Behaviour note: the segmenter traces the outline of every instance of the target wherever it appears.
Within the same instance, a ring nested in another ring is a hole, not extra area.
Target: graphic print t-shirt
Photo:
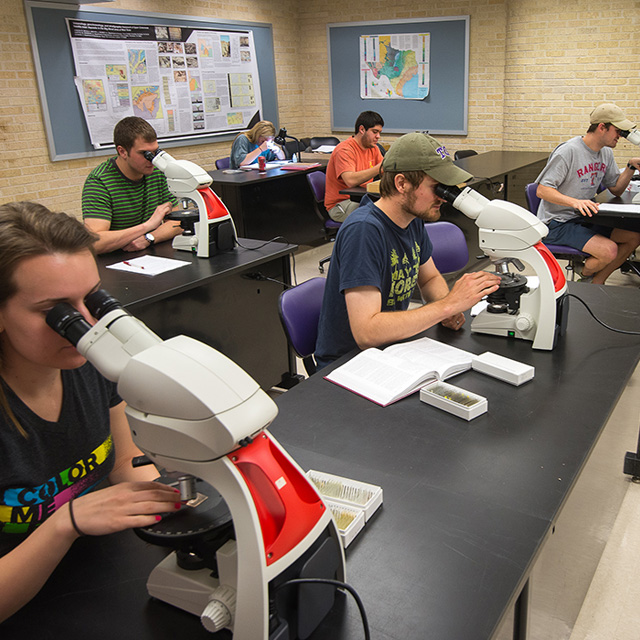
[[[1,382],[5,395],[18,421],[27,434],[26,439],[4,413],[0,411],[0,541],[0,557],[8,552],[60,507],[71,499],[90,491],[108,475],[113,467],[115,456],[110,430],[109,410],[121,402],[114,383],[108,382],[88,363],[79,368],[62,372],[63,384],[63,400],[59,421],[53,422],[43,420],[28,408],[5,383]]]

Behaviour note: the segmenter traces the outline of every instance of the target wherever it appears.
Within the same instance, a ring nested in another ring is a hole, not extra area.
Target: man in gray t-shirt
[[[613,151],[622,133],[636,127],[615,104],[606,103],[597,107],[590,115],[590,126],[585,135],[576,137],[558,146],[552,153],[546,166],[536,180],[538,184],[537,194],[541,199],[538,215],[549,228],[549,233],[544,242],[551,244],[564,244],[589,253],[582,272],[583,280],[603,284],[608,276],[619,267],[640,244],[640,233],[619,229],[607,229],[597,226],[591,218],[598,213],[599,205],[592,200],[599,188],[608,188],[613,195],[620,196],[627,187],[636,168],[640,169],[640,157],[631,158],[624,170],[620,171],[614,159]]]

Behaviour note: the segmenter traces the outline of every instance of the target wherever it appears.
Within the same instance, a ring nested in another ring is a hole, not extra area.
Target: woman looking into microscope
[[[235,169],[255,163],[260,156],[264,156],[267,162],[278,160],[285,160],[285,155],[283,149],[277,145],[273,141],[276,134],[275,127],[270,121],[260,121],[245,133],[239,134],[235,139],[232,146],[230,157],[230,168]]]
[[[69,302],[92,324],[96,323],[83,303],[86,296],[99,288],[100,280],[92,246],[97,238],[77,220],[34,203],[22,202],[0,205],[0,343],[0,613],[0,621],[6,620],[38,592],[79,535],[101,535],[157,523],[161,514],[179,509],[179,491],[152,481],[158,474],[152,466],[132,468],[132,458],[142,454],[133,442],[124,411],[125,404],[117,394],[115,385],[104,378],[72,345],[46,324],[46,313],[59,302]],[[112,486],[98,487],[107,480]]]

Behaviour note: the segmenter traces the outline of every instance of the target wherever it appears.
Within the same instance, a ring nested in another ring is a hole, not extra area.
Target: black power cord
[[[627,330],[617,329],[608,325],[596,317],[587,304],[587,303],[577,296],[575,294],[567,293],[567,297],[575,298],[577,300],[584,306],[593,319],[605,328],[611,331],[624,334],[631,335],[640,335],[640,332],[636,331],[631,331]]]
[[[241,277],[245,279],[259,281],[266,281],[273,282],[284,287],[286,289],[292,288],[295,285],[290,285],[284,282],[271,277],[267,276],[260,272],[251,272],[242,275]]]
[[[236,237],[236,242],[238,246],[244,249],[252,251],[253,250],[258,250],[271,243],[280,241],[288,244],[292,244],[283,236],[276,236],[271,239],[255,247],[249,247],[241,244]],[[273,280],[264,276],[260,277],[251,277],[248,279],[265,280],[270,280],[279,284],[283,284],[287,288],[297,285],[297,280],[295,258],[295,254],[291,252],[293,279],[294,285],[287,285],[276,280]],[[261,274],[251,274],[254,275],[263,275]]]
[[[371,639],[367,616],[361,599],[356,590],[350,585],[341,581],[327,578],[296,578],[285,581],[276,587],[275,593],[284,587],[299,584],[328,584],[347,591],[352,595],[358,607],[361,617],[365,636],[365,640]]]

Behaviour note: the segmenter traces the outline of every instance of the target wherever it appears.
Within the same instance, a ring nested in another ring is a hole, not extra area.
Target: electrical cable
[[[251,272],[251,273],[242,274],[241,278],[258,281],[267,281],[275,283],[282,286],[286,289],[291,289],[294,285],[291,285],[277,279],[266,276],[260,272]]]
[[[287,244],[292,244],[283,236],[276,236],[271,239],[255,247],[251,247],[242,245],[236,237],[236,242],[238,245],[240,247],[247,250],[256,250],[260,249],[269,244],[280,240]],[[289,285],[280,282],[276,280],[271,281],[276,282],[279,284],[283,284],[286,288],[297,285],[297,279],[295,258],[295,254],[291,252],[293,283],[293,285]],[[270,280],[272,279],[264,277],[263,280]]]
[[[277,586],[275,592],[286,586],[297,584],[328,584],[346,590],[351,594],[355,601],[359,610],[361,617],[365,636],[365,640],[371,639],[367,616],[361,599],[356,590],[350,585],[341,581],[327,578],[294,578],[286,581]]]
[[[242,248],[248,250],[256,250],[260,249],[269,244],[276,241],[281,240],[287,244],[292,244],[283,236],[276,236],[271,239],[266,241],[261,244],[255,247],[251,247],[243,245],[239,242],[236,237],[236,243]]]
[[[630,335],[640,335],[640,332],[636,331],[631,331],[627,330],[617,329],[608,325],[596,317],[587,304],[580,298],[574,294],[568,293],[567,296],[568,297],[574,298],[582,303],[594,320],[605,328],[614,332]]]

